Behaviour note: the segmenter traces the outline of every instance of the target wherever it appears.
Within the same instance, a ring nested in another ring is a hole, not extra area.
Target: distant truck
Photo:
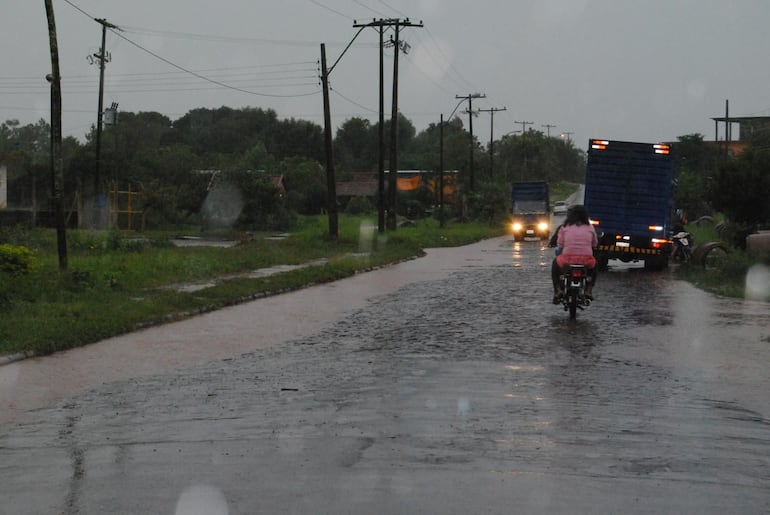
[[[600,269],[606,269],[609,259],[618,259],[624,262],[643,261],[646,269],[659,270],[667,267],[672,244],[668,238],[673,208],[673,162],[671,158],[669,145],[592,139],[589,143],[586,169],[584,202],[599,237],[599,245],[596,257]]]
[[[516,182],[512,184],[511,203],[511,227],[513,235],[515,241],[520,241],[527,237],[547,239],[550,233],[550,204],[548,183],[543,181],[533,181],[529,182]]]

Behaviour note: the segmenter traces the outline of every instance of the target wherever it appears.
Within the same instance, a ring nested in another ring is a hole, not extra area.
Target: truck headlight
[[[523,229],[523,225],[519,222],[516,222],[512,223],[512,228],[514,232],[519,232]]]
[[[548,231],[549,227],[549,224],[546,222],[540,222],[538,225],[538,230],[542,232],[544,232]]]

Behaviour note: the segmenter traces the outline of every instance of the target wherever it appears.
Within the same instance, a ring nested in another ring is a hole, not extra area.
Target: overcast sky
[[[357,33],[354,24],[381,18],[406,18],[425,27],[403,28],[401,35],[411,48],[399,57],[399,108],[420,131],[455,110],[458,97],[480,92],[487,97],[473,101],[473,109],[506,108],[494,115],[494,138],[525,127],[555,136],[567,133],[578,148],[586,148],[589,137],[648,142],[667,141],[684,134],[701,133],[710,141],[716,136],[712,117],[723,116],[728,98],[731,116],[770,115],[770,0],[358,0],[54,0],[62,76],[63,133],[81,138],[97,120],[99,69],[87,59],[99,50],[102,28],[93,18],[105,19],[123,30],[107,31],[106,46],[111,58],[105,70],[104,107],[116,101],[121,111],[157,111],[175,120],[196,107],[273,108],[280,118],[298,118],[324,124],[319,76],[320,43],[325,43],[330,67]],[[23,124],[50,119],[49,87],[44,78],[51,68],[44,1],[0,0],[0,44],[3,52],[0,79],[0,121],[17,119]],[[366,28],[331,72],[331,108],[335,126],[354,116],[377,122],[379,62],[376,29]],[[474,120],[474,132],[483,144],[489,141],[492,117],[483,111]],[[393,49],[386,49],[386,113],[390,114]]]

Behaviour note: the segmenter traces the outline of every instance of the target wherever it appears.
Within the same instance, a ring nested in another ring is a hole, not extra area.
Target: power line
[[[371,113],[378,114],[377,110],[369,108],[349,98],[338,91],[334,88],[330,88],[330,91],[334,93],[341,98],[351,104]]]
[[[444,59],[448,64],[449,68],[456,73],[458,78],[464,82],[466,86],[470,86],[470,89],[478,89],[459,72],[454,65],[451,60],[447,58],[437,41],[431,32],[428,27],[425,27],[426,32],[433,42],[435,46]]]
[[[389,17],[385,14],[380,12],[369,6],[364,4],[359,0],[353,0],[354,2],[355,3],[376,14],[383,17]]]
[[[122,27],[126,32],[138,34],[167,37],[178,39],[187,39],[201,41],[247,43],[251,44],[270,45],[292,46],[301,47],[313,47],[317,46],[317,42],[313,41],[295,40],[287,40],[263,38],[226,36],[185,32],[169,31],[164,31],[153,29],[134,27]],[[340,46],[345,43],[340,42],[335,42],[334,46]],[[368,47],[372,45],[360,45]]]
[[[292,98],[310,96],[318,94],[317,90],[313,92],[298,94],[275,94],[261,93],[247,90],[227,84],[222,82],[205,76],[191,70],[185,68],[155,53],[113,30],[112,31],[115,35],[123,39],[132,45],[171,66],[179,70],[194,76],[200,79],[222,87],[227,89],[261,97],[286,98]]]
[[[351,20],[354,18],[352,17],[344,14],[332,8],[321,3],[316,0],[307,0],[309,1],[317,6],[343,17],[347,19],[347,20]]]
[[[383,0],[379,0],[379,2],[385,6],[398,14],[406,18],[407,16],[402,12],[397,9],[396,9]]]
[[[116,28],[110,28],[111,32],[128,43],[145,52],[159,60],[181,71],[187,73],[200,79],[230,90],[236,91],[256,96],[276,98],[293,98],[310,96],[318,94],[318,90],[312,92],[297,94],[273,94],[256,92],[233,86],[205,76],[201,74],[185,68],[153,52],[121,34],[114,29]],[[102,23],[69,0],[63,0],[68,4],[86,16],[97,22]]]
[[[72,7],[86,16],[95,21],[95,17],[92,16],[88,13],[73,3],[69,0],[63,0]]]

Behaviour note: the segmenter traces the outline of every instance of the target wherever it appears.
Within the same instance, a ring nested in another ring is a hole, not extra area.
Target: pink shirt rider
[[[593,249],[598,246],[598,239],[595,231],[592,225],[588,224],[581,225],[567,225],[563,226],[558,230],[557,245],[563,249],[561,254],[556,258],[559,266],[563,268],[571,264],[581,264],[589,268],[594,268],[596,265],[596,261],[593,255]]]

